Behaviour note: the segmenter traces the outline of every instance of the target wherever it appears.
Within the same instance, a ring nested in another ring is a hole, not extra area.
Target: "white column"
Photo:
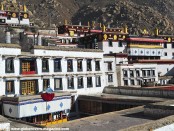
[[[20,94],[20,80],[18,79],[14,81],[15,94]]]
[[[14,61],[14,71],[16,72],[14,72],[16,76],[19,75],[20,75],[20,70],[22,67],[20,65],[20,59],[19,58],[15,58]]]
[[[67,91],[68,89],[68,79],[65,75],[64,77],[63,75],[62,80],[63,91]]]
[[[52,74],[54,73],[54,61],[51,57],[49,60],[49,73]]]
[[[83,71],[84,72],[88,71],[87,70],[87,59],[83,59],[82,63]]]
[[[77,59],[73,59],[73,72],[76,73],[77,73]]]
[[[41,58],[37,58],[36,60],[37,64],[37,69],[38,75],[41,75],[42,73],[42,59]]]
[[[74,76],[74,90],[77,90],[78,89],[78,85],[77,80],[78,80],[77,76]]]
[[[52,76],[50,79],[50,87],[53,91],[54,89],[54,78]],[[42,85],[43,85],[43,84],[42,83]]]
[[[38,90],[39,92],[43,91],[43,79],[38,79]]]
[[[67,59],[63,58],[62,57],[61,63],[62,69],[62,73],[67,73]]]

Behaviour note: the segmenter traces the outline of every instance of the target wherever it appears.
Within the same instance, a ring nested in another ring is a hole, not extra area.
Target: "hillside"
[[[174,31],[174,0],[152,0],[154,1],[148,0],[109,0],[110,1],[104,0],[24,0],[20,0],[21,3],[25,3],[28,7],[28,9],[33,13],[32,18],[34,22],[38,25],[42,27],[48,27],[50,22],[52,26],[63,24],[65,18],[71,23],[78,24],[80,20],[83,24],[87,24],[88,21],[92,21],[101,22],[105,24],[110,24],[111,28],[112,27],[122,26],[126,24],[129,28],[129,32],[133,34],[141,32],[145,27],[149,32],[156,28],[160,28],[161,33],[165,33],[170,34]]]

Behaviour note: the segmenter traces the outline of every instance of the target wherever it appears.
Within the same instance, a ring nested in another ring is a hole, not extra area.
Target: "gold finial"
[[[4,10],[4,6],[5,5],[1,4],[1,10]]]
[[[158,36],[159,35],[159,31],[157,27],[155,30],[155,35]]]
[[[106,30],[106,28],[104,24],[102,30],[104,33]]]
[[[124,28],[124,33],[128,33],[128,28],[126,24]]]
[[[67,24],[67,20],[65,18],[64,23],[66,26]]]
[[[23,11],[26,12],[27,12],[27,9],[25,4],[23,7]]]
[[[145,28],[143,31],[144,36],[145,35],[149,34],[148,33],[148,32]]]

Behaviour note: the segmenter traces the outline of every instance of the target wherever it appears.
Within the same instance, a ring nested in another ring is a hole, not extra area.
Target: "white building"
[[[149,82],[158,82],[158,80],[157,65],[155,64],[140,64],[136,63],[138,64],[127,64],[117,65],[117,72],[118,86],[134,86],[141,87],[139,86],[144,85]]]

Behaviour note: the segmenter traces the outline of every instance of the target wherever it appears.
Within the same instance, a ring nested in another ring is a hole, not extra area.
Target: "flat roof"
[[[120,111],[113,112],[97,115],[79,119],[71,121],[57,125],[52,125],[47,128],[54,128],[61,127],[68,128],[72,131],[104,131],[111,130],[115,131],[127,128],[133,126],[149,122],[153,121],[149,118],[145,116],[143,116],[143,107],[141,106],[142,107],[138,107],[124,110]]]
[[[37,95],[21,95],[16,97],[12,97],[2,96],[1,100],[4,101],[11,101],[16,102],[25,101],[29,100],[42,99],[41,95],[39,94]],[[69,96],[72,94],[68,92],[54,92],[55,96],[59,97],[62,96]]]
[[[0,47],[5,48],[5,47],[8,48],[17,48],[21,49],[21,46],[17,44],[12,44],[4,43],[0,43]]]
[[[158,60],[140,60],[132,61],[132,63],[151,63],[164,64],[173,64],[174,62],[174,60],[160,59]]]
[[[122,95],[112,94],[100,93],[102,94],[97,94],[83,95],[79,95],[78,99],[81,100],[89,100],[93,101],[93,100],[95,101],[100,100],[104,101],[103,100],[111,102],[112,101],[117,102],[121,100],[124,101],[134,101],[138,102],[136,103],[145,101],[150,102],[157,102],[169,100],[169,99],[164,98],[150,97],[140,96],[136,96]]]
[[[104,52],[102,50],[98,49],[91,49],[77,48],[69,48],[57,46],[34,46],[33,49],[37,49],[48,50],[53,50],[66,51],[72,51],[85,52]]]

